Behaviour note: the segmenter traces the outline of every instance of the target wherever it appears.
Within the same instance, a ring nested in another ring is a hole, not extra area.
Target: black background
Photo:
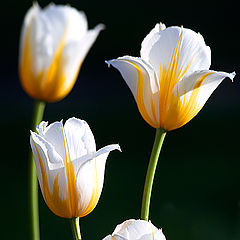
[[[113,68],[108,69],[104,61],[124,55],[139,56],[141,41],[157,22],[162,21],[168,26],[181,25],[201,33],[212,51],[212,64],[211,69],[237,73],[233,84],[228,78],[218,87],[199,114],[185,126],[167,134],[160,159],[153,189],[150,218],[154,225],[162,228],[168,240],[240,240],[240,186],[239,175],[240,163],[239,153],[240,91],[238,74],[240,67],[239,30],[240,26],[238,1],[128,1],[106,1],[55,1],[56,4],[68,4],[86,12],[90,29],[99,23],[104,23],[107,27],[99,36],[82,65],[78,80],[70,94],[63,100],[57,103],[47,104],[44,119],[51,122],[74,116],[86,120],[93,131],[98,149],[108,144],[119,143],[122,149],[122,154],[116,151],[110,154],[106,165],[105,182],[100,200],[95,210],[81,220],[81,226],[83,239],[101,239],[113,231],[116,225],[127,219],[140,217],[141,198],[146,170],[154,138],[155,131],[141,117],[131,94],[120,74]],[[20,30],[25,13],[32,6],[32,1],[8,0],[1,4],[0,24],[1,30],[0,80],[1,130],[1,194],[0,201],[2,221],[1,228],[1,239],[28,239],[28,200],[27,196],[28,174],[29,131],[31,124],[33,101],[21,88],[18,75],[18,58]],[[69,222],[52,214],[39,193],[41,232],[42,239],[71,239],[71,232]],[[41,7],[47,6],[48,1],[38,1]]]

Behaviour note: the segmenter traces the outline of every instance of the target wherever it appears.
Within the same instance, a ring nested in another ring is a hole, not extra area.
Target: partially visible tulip
[[[142,220],[138,220],[130,219],[117,226],[112,234],[105,237],[103,240],[154,240],[166,240],[166,239],[161,229],[158,229],[150,222]]]
[[[56,5],[51,4],[42,10],[35,2],[26,14],[22,28],[20,43],[19,70],[21,83],[24,89],[32,98],[48,102],[53,102],[58,101],[65,97],[72,89],[76,80],[82,63],[86,55],[102,29],[103,25],[99,24],[92,30],[88,30],[87,21],[85,14],[69,6]]]
[[[106,160],[110,151],[121,148],[116,144],[105,146],[96,152],[96,147],[94,137],[88,125],[85,121],[75,118],[71,118],[66,121],[64,127],[62,122],[55,122],[47,126],[47,122],[41,122],[37,130],[38,134],[31,131],[30,141],[40,186],[45,202],[53,213],[61,217],[68,218],[75,218],[82,217],[90,213],[95,207],[99,199],[103,187],[105,166]]]
[[[184,125],[192,119],[202,108],[212,93],[223,80],[226,77],[233,79],[236,74],[209,70],[211,62],[211,53],[210,49],[205,43],[203,38],[200,34],[188,29],[181,27],[170,27],[166,28],[165,25],[160,23],[155,26],[145,38],[142,43],[141,48],[140,57],[136,57],[126,56],[111,60],[107,62],[119,70],[122,76],[135,97],[139,111],[146,122],[155,128],[161,128],[167,131],[176,129]]]

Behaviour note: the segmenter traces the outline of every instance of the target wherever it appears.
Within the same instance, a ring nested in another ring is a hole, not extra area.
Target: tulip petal
[[[87,31],[87,20],[85,14],[69,6],[57,5],[51,4],[42,10],[37,4],[33,4],[33,6],[28,12],[24,20],[21,36],[20,49],[20,73],[22,84],[27,93],[32,97],[50,102],[59,100],[67,95],[74,85],[82,63],[88,51],[99,33],[103,29],[103,25],[98,25],[94,30]]]
[[[80,36],[82,37],[77,39],[72,39],[66,42],[66,44],[62,52],[62,64],[59,68],[59,74],[65,76],[65,79],[61,85],[61,94],[68,93],[75,83],[81,66],[89,50],[93,44],[101,30],[105,28],[104,27],[101,23],[93,29],[86,32],[84,36]]]
[[[174,66],[174,68],[169,73],[168,79],[170,80],[172,72],[173,70],[175,73],[176,82],[180,80],[184,74],[199,70],[205,69],[209,69],[211,63],[210,56],[210,49],[205,43],[201,35],[196,33],[189,29],[177,27],[169,27],[165,29],[160,31],[151,31],[149,35],[145,39],[142,45],[141,56],[148,62],[152,65],[158,76],[160,76],[161,73],[165,68],[168,69]]]
[[[76,58],[77,60],[78,58],[78,62],[82,63],[86,55],[93,44],[101,31],[105,29],[105,26],[102,24],[98,24],[94,29],[88,30],[84,36],[80,39],[79,39],[75,42],[76,41],[71,41],[72,45],[69,44],[65,50],[64,55],[65,53],[65,56],[71,55],[69,54],[67,53],[75,50],[76,52],[76,47],[79,51]]]
[[[43,12],[47,17],[52,24],[53,26],[57,26],[62,23],[62,24],[66,25],[66,43],[73,41],[79,41],[79,39],[83,38],[87,31],[88,25],[86,16],[84,12],[83,11],[79,11],[74,8],[67,5],[61,5],[49,4],[44,10],[43,8]],[[60,27],[62,28],[62,26],[58,26]]]
[[[187,76],[175,86],[171,99],[170,105],[165,127],[168,130],[172,130],[180,127],[185,124],[189,121],[199,112],[206,102],[210,96],[220,83],[227,77],[233,80],[235,73],[231,73],[219,72],[207,70],[203,70],[201,71],[197,71]]]
[[[106,160],[110,152],[114,150],[120,150],[120,146],[116,144],[112,144],[105,147],[99,150],[93,155],[88,155],[88,159],[86,156],[79,159],[73,161],[75,169],[78,169],[78,172],[76,174],[76,184],[78,204],[78,211],[77,215],[82,217],[90,213],[95,207],[99,199],[102,190],[104,178],[105,166]]]
[[[37,129],[39,131],[39,135],[43,137],[48,143],[51,143],[57,153],[62,157],[63,161],[65,161],[66,155],[65,157],[65,152],[63,135],[62,126],[62,122],[57,121],[47,126],[47,123],[43,121],[44,122],[41,122]]]
[[[120,57],[120,58],[108,61],[107,63],[113,66],[119,70],[121,74],[134,96],[138,106],[139,111],[145,120],[153,127],[157,127],[157,119],[158,113],[156,113],[156,108],[154,104],[153,95],[159,90],[159,86],[153,69],[150,65],[140,58],[130,57],[131,56]]]
[[[161,23],[157,23],[153,29],[150,32],[144,39],[142,42],[141,47],[140,55],[142,59],[143,59],[147,62],[150,62],[149,57],[149,53],[153,45],[157,40],[158,42],[158,33],[166,28],[165,24]]]
[[[40,136],[33,132],[31,132],[30,142],[32,150],[37,171],[38,178],[41,190],[46,203],[51,210],[57,215],[63,217],[71,217],[71,210],[69,207],[69,200],[68,193],[67,178],[65,169],[64,164],[61,157],[55,150],[52,145],[47,142]]]
[[[32,52],[33,55],[31,59],[35,61],[33,64],[35,76],[36,75],[43,71],[47,72],[52,62],[56,52],[61,42],[66,31],[67,23],[67,19],[64,17],[62,12],[57,9],[59,8],[52,4],[42,10],[38,7],[37,13],[33,19],[32,22],[31,40]]]
[[[86,121],[75,118],[69,118],[64,125],[64,132],[65,130],[66,139],[68,147],[68,152],[69,150],[71,160],[73,161],[78,158],[85,155],[91,154],[96,152],[96,146],[95,142],[94,137],[90,128]]]

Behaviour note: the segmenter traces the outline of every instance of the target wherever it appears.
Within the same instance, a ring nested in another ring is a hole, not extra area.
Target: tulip
[[[205,43],[203,38],[200,34],[188,29],[181,27],[170,27],[166,28],[165,25],[160,23],[155,26],[145,38],[142,43],[141,48],[140,57],[123,56],[106,62],[118,69],[134,96],[139,110],[142,116],[148,124],[155,128],[161,128],[167,131],[176,129],[184,125],[192,119],[201,109],[212,93],[226,76],[233,80],[235,74],[209,70],[211,62],[211,52],[209,47]]]
[[[118,69],[131,91],[136,101],[139,111],[146,122],[157,130],[146,176],[142,201],[141,219],[148,220],[151,194],[155,171],[166,132],[179,128],[184,125],[197,115],[217,86],[227,77],[233,80],[235,73],[228,73],[209,70],[211,62],[211,50],[205,43],[203,38],[200,34],[188,29],[176,26],[167,28],[164,24],[158,23],[144,39],[141,45],[140,57],[123,56],[106,62]]]
[[[166,239],[161,229],[158,229],[150,222],[142,220],[138,220],[130,219],[117,226],[114,231],[112,235],[110,235],[106,236],[103,240],[151,240],[166,240]]]
[[[42,10],[35,2],[26,14],[22,28],[20,41],[19,68],[21,84],[28,95],[35,99],[47,102],[55,102],[64,98],[72,89],[76,80],[82,63],[87,53],[97,37],[99,33],[103,28],[103,25],[99,24],[92,30],[88,30],[87,21],[85,14],[69,6],[64,6],[51,4]]]
[[[99,199],[102,190],[104,179],[105,163],[110,151],[121,148],[116,144],[109,145],[96,151],[96,147],[94,137],[88,125],[85,121],[75,118],[69,118],[63,126],[62,122],[55,122],[47,126],[47,122],[42,121],[37,129],[37,133],[31,131],[30,142],[37,171],[37,174],[42,194],[47,205],[55,215],[65,218],[76,218],[85,216],[91,212],[95,207]]]

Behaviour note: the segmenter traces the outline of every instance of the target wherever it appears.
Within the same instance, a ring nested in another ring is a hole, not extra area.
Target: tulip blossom
[[[26,14],[22,28],[20,42],[19,67],[21,84],[26,92],[35,99],[50,102],[58,101],[65,97],[72,89],[76,80],[82,63],[87,53],[96,39],[99,33],[103,29],[103,25],[99,24],[92,30],[88,30],[87,21],[85,14],[69,6],[56,5],[51,4],[42,10],[35,2]]]
[[[62,122],[55,122],[47,126],[47,122],[42,121],[37,129],[37,133],[31,131],[30,142],[37,171],[38,178],[42,194],[46,203],[52,212],[60,217],[69,218],[75,218],[82,217],[90,213],[95,207],[99,199],[102,190],[104,179],[105,163],[110,151],[121,148],[116,144],[109,145],[96,151],[96,147],[94,137],[87,123],[82,120],[74,118],[70,118],[63,126]]]
[[[200,34],[188,29],[181,27],[170,27],[166,28],[162,23],[156,25],[144,39],[141,46],[140,57],[123,56],[106,62],[118,69],[134,96],[139,110],[142,116],[148,124],[155,128],[162,128],[168,131],[179,128],[191,120],[201,109],[212,93],[223,80],[226,76],[233,80],[235,74],[209,70],[211,62],[211,52],[209,47],[205,43],[203,38]]]
[[[110,235],[106,236],[103,240],[151,240],[166,240],[166,239],[161,229],[158,229],[150,222],[142,220],[138,220],[130,219],[117,226],[114,231],[112,235]]]

